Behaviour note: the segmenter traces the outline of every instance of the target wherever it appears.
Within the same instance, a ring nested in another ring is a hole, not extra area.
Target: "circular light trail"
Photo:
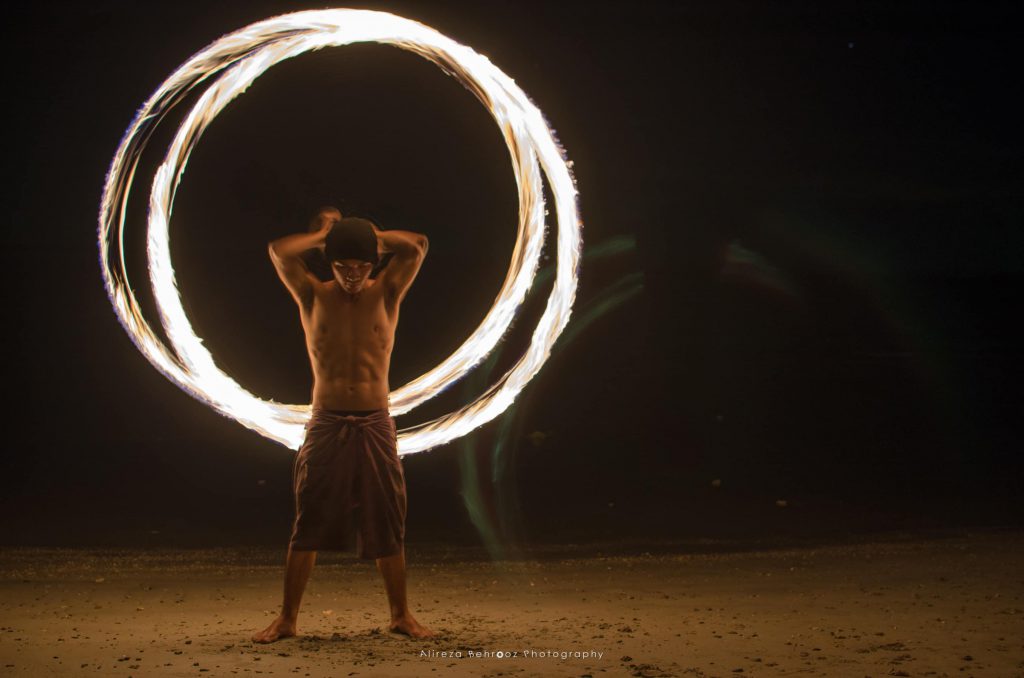
[[[204,130],[224,107],[272,65],[311,50],[363,42],[390,44],[425,57],[457,79],[485,105],[500,128],[508,146],[519,191],[518,231],[509,271],[489,313],[464,343],[436,367],[389,395],[391,414],[404,414],[445,389],[479,363],[501,339],[533,281],[544,239],[544,203],[541,170],[547,176],[554,199],[558,226],[556,271],[553,288],[526,352],[513,367],[474,402],[450,414],[399,432],[399,452],[406,455],[444,444],[493,419],[506,409],[545,361],[569,317],[576,290],[581,244],[581,226],[572,167],[540,111],[513,81],[485,57],[422,24],[379,11],[334,9],[298,12],[261,21],[219,39],[181,65],[144,104],[129,127],[113,159],[104,188],[99,219],[99,247],[104,281],[116,314],[140,351],[167,377],[191,395],[246,426],[295,450],[301,445],[311,406],[283,404],[256,398],[219,369],[186,317],[170,258],[168,225],[175,193],[190,154]],[[163,343],[145,319],[129,282],[124,256],[125,211],[138,162],[155,127],[190,90],[220,72],[219,77],[202,93],[179,127],[165,157],[154,176],[149,202],[147,250],[153,294],[169,346]]]

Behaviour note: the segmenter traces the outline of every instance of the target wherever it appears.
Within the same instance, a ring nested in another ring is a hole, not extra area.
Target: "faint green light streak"
[[[530,392],[525,390],[500,418],[490,456],[491,505],[487,502],[480,476],[478,457],[479,432],[463,437],[459,465],[462,482],[461,495],[469,517],[493,561],[517,557],[520,552],[516,544],[522,532],[522,511],[518,496],[514,460],[525,422],[524,414],[529,408]],[[550,359],[561,353],[599,319],[638,295],[643,290],[643,275],[639,272],[633,272],[612,283],[578,310],[553,348]],[[631,251],[637,246],[633,236],[617,236],[585,250],[584,259],[591,262]],[[500,358],[503,345],[499,346],[463,385],[468,398],[485,387]],[[547,266],[537,273],[531,295],[553,276],[553,266]]]

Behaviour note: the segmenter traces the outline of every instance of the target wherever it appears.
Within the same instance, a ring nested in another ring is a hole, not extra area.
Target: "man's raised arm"
[[[311,304],[313,287],[317,280],[311,273],[300,255],[307,250],[322,247],[333,223],[329,221],[323,229],[308,233],[302,233],[285,236],[269,243],[268,250],[270,257],[281,280],[298,303],[306,309]]]
[[[428,240],[425,235],[399,230],[381,230],[373,226],[383,251],[393,253],[393,257],[380,275],[381,283],[385,284],[393,298],[398,302],[402,301],[418,272],[428,249]]]

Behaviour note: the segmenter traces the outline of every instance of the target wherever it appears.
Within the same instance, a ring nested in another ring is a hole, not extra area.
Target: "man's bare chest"
[[[394,318],[388,312],[382,300],[374,298],[362,299],[355,302],[327,297],[323,299],[316,299],[308,315],[303,321],[308,340],[315,345],[347,345],[352,347],[379,348],[389,348],[393,341],[395,328]]]

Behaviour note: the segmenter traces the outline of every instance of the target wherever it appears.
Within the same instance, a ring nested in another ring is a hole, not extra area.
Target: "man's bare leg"
[[[303,593],[309,577],[315,563],[317,552],[293,550],[289,548],[286,563],[286,568],[284,586],[284,599],[281,613],[266,629],[253,635],[252,640],[259,643],[270,643],[282,638],[290,637],[296,635],[296,622]]]
[[[407,605],[406,592],[406,572],[404,550],[404,544],[396,555],[376,559],[377,566],[383,577],[388,598],[391,618],[389,631],[405,634],[417,638],[426,638],[436,636],[435,632],[417,622],[413,617]]]

